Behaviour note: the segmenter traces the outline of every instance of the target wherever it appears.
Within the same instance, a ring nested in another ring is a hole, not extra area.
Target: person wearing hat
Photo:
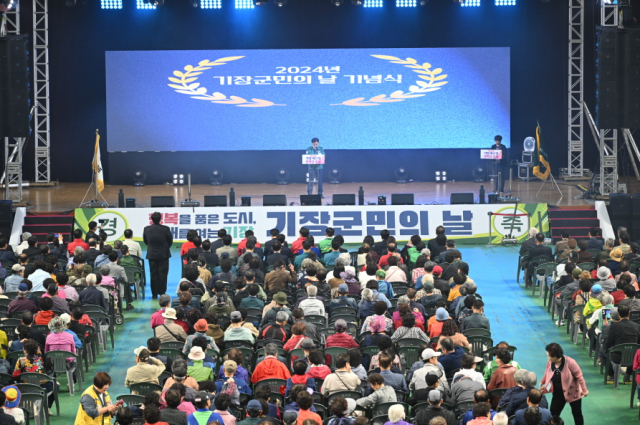
[[[395,296],[392,285],[389,282],[388,275],[391,276],[391,266],[388,271],[381,269],[377,269],[375,272],[375,279],[378,283],[378,292],[383,295],[389,299],[395,298]],[[394,281],[403,281],[399,275],[398,278],[394,277]],[[394,268],[401,271],[401,270],[397,268],[397,265],[393,265]]]
[[[242,314],[238,311],[233,311],[230,316],[231,321],[230,325],[224,333],[224,342],[233,341],[247,341],[252,344],[255,342],[254,336],[250,329],[243,327],[243,321]]]
[[[274,379],[274,378],[287,380],[291,375],[287,366],[277,359],[278,351],[278,346],[272,343],[265,344],[265,356],[263,360],[257,363],[251,379],[251,382],[255,384],[264,379]]]
[[[272,324],[276,322],[276,316],[278,312],[282,311],[287,313],[288,317],[287,321],[291,324],[293,324],[293,318],[290,310],[286,306],[288,303],[287,299],[287,295],[283,292],[279,292],[272,296],[274,304],[275,302],[275,307],[271,308],[269,311],[264,314],[260,326],[261,328],[267,324]]]
[[[603,266],[598,268],[597,273],[597,277],[599,280],[597,283],[606,291],[611,292],[616,290],[616,279],[614,279],[611,270],[608,268]],[[629,263],[625,261],[621,261],[619,269],[623,267],[626,268],[626,274],[629,270]]]
[[[16,424],[21,425],[25,424],[24,411],[19,407],[21,399],[21,392],[16,386],[12,385],[1,388],[5,398],[4,403],[0,395],[0,408],[2,408],[4,414],[12,416]],[[0,414],[0,424],[10,423],[4,419],[2,414]]]
[[[288,410],[283,413],[282,420],[284,425],[292,425],[296,424],[298,417],[298,411],[296,410]]]
[[[264,420],[263,416],[262,405],[259,401],[254,399],[249,401],[246,407],[249,417],[237,423],[239,425],[256,425],[260,422]]]
[[[444,419],[447,425],[458,425],[458,421],[455,412],[443,408],[442,405],[445,400],[441,392],[433,388],[429,388],[429,392],[425,396],[429,405],[426,409],[422,409],[418,410],[413,423],[416,425],[428,425],[433,418],[440,417]],[[433,383],[433,379],[437,379],[434,374],[429,376]]]
[[[39,307],[32,301],[25,296],[30,292],[27,283],[20,283],[17,288],[18,296],[13,300],[9,304],[8,309],[8,313],[12,313],[18,311],[28,311],[34,314],[39,313]]]
[[[161,342],[178,341],[186,341],[187,335],[183,328],[173,322],[177,319],[176,314],[176,310],[172,308],[166,308],[162,315],[164,319],[164,323],[155,328],[155,336],[159,338]],[[82,295],[86,290],[86,289],[79,294]]]
[[[200,319],[193,325],[195,332],[193,335],[189,335],[186,340],[185,344],[183,348],[183,353],[186,354],[190,352],[192,343],[195,338],[199,337],[203,337],[207,340],[208,348],[220,352],[220,351],[216,344],[214,339],[206,334],[206,332],[208,329],[208,322],[204,319]]]
[[[591,292],[590,297],[584,307],[583,312],[584,318],[590,315],[596,310],[602,308],[601,296],[608,292],[603,291],[602,285],[596,284],[591,287]]]
[[[187,370],[188,370],[187,361],[181,358],[178,358],[173,361],[172,366],[172,376],[166,379],[163,390],[169,389],[173,384],[178,383],[182,384],[186,387],[197,391],[199,388],[198,382],[195,379],[188,375]]]
[[[16,292],[19,285],[23,278],[25,268],[19,264],[14,264],[11,268],[11,275],[5,279],[5,292]]]
[[[73,336],[66,332],[67,330],[67,325],[61,317],[54,317],[49,321],[48,326],[51,332],[47,337],[45,345],[45,353],[58,350],[63,351],[68,351],[76,354],[76,347]],[[76,360],[72,358],[67,358],[67,363],[72,363]]]
[[[328,311],[331,312],[332,309],[338,307],[349,307],[358,308],[357,302],[354,299],[346,297],[349,293],[349,287],[346,283],[341,283],[337,288],[336,292],[337,297],[331,300],[328,307]],[[381,294],[380,298],[384,297]]]
[[[461,370],[457,372],[454,376],[451,384],[452,400],[454,404],[464,402],[473,401],[475,392],[486,388],[483,376],[479,372],[475,371],[476,364],[483,362],[483,358],[477,357],[473,353],[463,354],[461,361]]]
[[[214,379],[213,372],[213,367],[216,366],[209,363],[204,364],[205,354],[201,346],[193,346],[190,350],[188,357],[190,361],[188,363],[188,369],[187,371],[189,375],[199,382]]]
[[[250,395],[252,395],[252,391],[248,384],[243,378],[235,376],[238,367],[236,362],[233,360],[226,360],[222,367],[223,375],[222,379],[215,382],[216,387],[216,391],[218,394],[225,393],[231,397],[231,404],[240,405],[239,396],[240,393]]]
[[[608,267],[614,276],[618,275],[620,272],[619,266],[620,262],[624,259],[624,252],[619,248],[621,247],[617,247],[611,250],[610,255],[611,261],[608,263]]]
[[[223,419],[219,413],[210,411],[211,401],[209,397],[209,393],[205,391],[197,391],[193,404],[197,410],[187,417],[187,421],[188,425],[206,425],[212,422],[217,422],[224,425],[225,423]]]
[[[444,307],[440,307],[436,309],[436,314],[429,319],[427,326],[427,332],[430,338],[438,337],[442,331],[442,327],[445,321],[450,319],[450,315]]]
[[[133,351],[136,356],[136,365],[128,369],[125,379],[125,386],[129,389],[133,384],[149,382],[150,383],[159,384],[158,378],[165,370],[165,365],[158,359],[151,357],[147,347],[141,346]]]
[[[425,364],[422,368],[415,371],[409,384],[409,389],[415,391],[428,387],[424,378],[430,373],[434,373],[440,377],[444,377],[444,368],[439,364],[438,359],[441,353],[437,352],[430,348],[428,348],[422,351],[421,357]],[[438,387],[445,395],[450,393],[448,384],[446,379],[441,379]]]

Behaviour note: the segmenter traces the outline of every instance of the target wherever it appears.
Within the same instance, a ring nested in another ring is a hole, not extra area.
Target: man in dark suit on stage
[[[495,144],[490,149],[497,150],[502,150],[502,159],[498,160],[495,160],[497,171],[501,171],[501,181],[500,185],[499,192],[504,192],[504,186],[505,180],[509,179],[509,167],[508,154],[506,146],[502,144],[502,136],[498,135],[494,137]],[[496,193],[498,190],[498,182],[496,176],[495,187]]]
[[[173,242],[173,238],[169,227],[160,224],[161,216],[160,212],[155,212],[151,215],[152,225],[145,227],[143,234],[143,240],[147,247],[147,253],[146,257],[149,261],[150,267],[151,286],[153,299],[157,299],[158,295],[166,294],[168,272],[169,268],[169,259],[171,255],[170,249]]]

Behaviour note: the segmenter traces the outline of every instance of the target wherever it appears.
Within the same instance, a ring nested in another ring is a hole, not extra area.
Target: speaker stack
[[[28,58],[27,35],[10,35],[0,39],[0,138],[8,137],[13,138],[25,138],[29,136],[29,105]]]
[[[0,232],[7,241],[8,242],[10,238],[12,229],[12,200],[0,200]]]
[[[609,209],[611,222],[614,232],[617,232],[617,229],[622,226],[627,228],[633,239],[633,228],[636,227],[640,232],[640,223],[635,227],[633,221],[634,206],[630,195],[621,193],[616,193],[614,194],[610,194],[609,203]],[[640,201],[638,204],[637,210],[640,214]]]
[[[597,102],[596,106],[597,118],[597,126],[602,129],[635,128],[640,128],[640,28],[599,27],[598,32],[597,55],[596,90]]]

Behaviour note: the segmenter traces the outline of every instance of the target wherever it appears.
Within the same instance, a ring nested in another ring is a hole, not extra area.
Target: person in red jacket
[[[238,243],[237,251],[239,258],[243,254],[246,247],[246,243],[247,243],[249,237],[254,236],[254,232],[251,230],[247,230],[245,233],[245,238]],[[255,247],[259,248],[261,247],[260,243],[256,241],[255,243]]]
[[[352,348],[360,348],[358,343],[354,339],[351,335],[346,332],[347,328],[347,323],[344,319],[340,319],[335,322],[335,329],[336,333],[327,337],[325,346],[326,348],[335,347],[341,347],[349,349]],[[325,357],[326,364],[331,364],[331,355],[327,354]]]
[[[278,352],[278,348],[276,344],[270,343],[265,345],[265,358],[256,365],[255,370],[250,381],[255,384],[260,381],[266,379],[282,379],[286,380],[290,378],[291,375],[286,365],[281,362],[277,359]],[[284,388],[282,388],[282,394],[284,394]]]

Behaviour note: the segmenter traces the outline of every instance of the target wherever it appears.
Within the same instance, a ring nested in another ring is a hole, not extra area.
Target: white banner
[[[514,214],[514,204],[475,204],[471,205],[365,206],[330,206],[242,207],[156,208],[76,209],[75,218],[76,226],[86,233],[90,220],[102,223],[110,241],[123,239],[124,229],[133,229],[134,239],[141,240],[144,227],[150,224],[150,215],[157,210],[162,214],[162,223],[169,227],[176,242],[185,241],[188,230],[195,228],[203,239],[216,240],[218,229],[225,228],[236,243],[243,239],[245,230],[253,230],[258,240],[262,242],[270,238],[270,229],[277,228],[291,242],[297,238],[301,227],[306,227],[317,242],[324,238],[326,227],[334,227],[336,235],[341,234],[347,243],[361,243],[365,235],[372,235],[377,241],[381,230],[386,229],[399,241],[408,241],[412,235],[419,234],[423,239],[434,237],[436,226],[444,225],[448,238],[464,240],[468,243],[488,243],[489,227],[495,242],[511,233],[515,238],[524,239],[530,227],[535,226],[540,228],[537,221],[541,220],[544,231],[548,231],[547,204],[518,204],[517,216],[500,214]]]

